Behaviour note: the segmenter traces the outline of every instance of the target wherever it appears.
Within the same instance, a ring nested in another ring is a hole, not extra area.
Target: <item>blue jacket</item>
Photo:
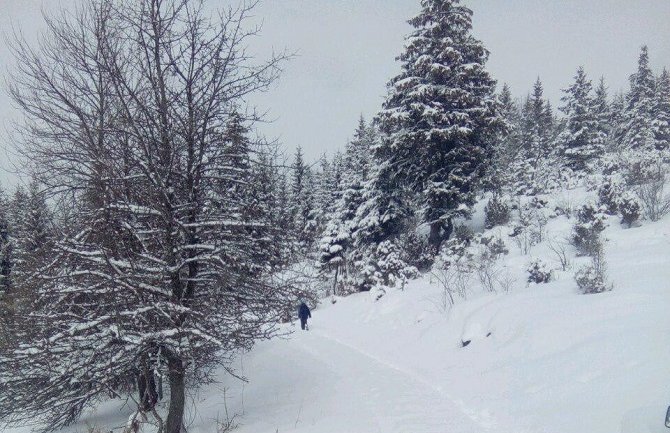
[[[311,313],[309,307],[304,303],[302,303],[299,308],[298,315],[300,319],[305,320],[308,318],[311,318]]]

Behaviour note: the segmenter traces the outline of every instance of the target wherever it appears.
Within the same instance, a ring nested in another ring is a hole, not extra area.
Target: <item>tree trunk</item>
[[[338,295],[337,290],[338,279],[340,266],[339,267],[339,263],[336,267],[334,279],[333,290],[333,295],[336,296]]]
[[[142,371],[139,373],[137,378],[140,401],[140,409],[145,412],[151,411],[155,406],[159,397],[153,370],[149,369],[148,365],[145,362],[142,367]]]
[[[446,227],[444,228],[445,232],[444,236],[444,240],[449,240],[451,237],[453,233],[454,229],[452,218],[448,218]]]
[[[443,238],[442,239],[443,234],[442,232],[443,226],[441,221],[435,221],[430,224],[430,232],[428,241],[430,246],[434,248],[435,251],[438,251],[442,242]]]
[[[185,373],[182,361],[178,359],[172,359],[169,363],[170,402],[168,415],[166,425],[166,433],[182,433],[183,420],[185,405]]]

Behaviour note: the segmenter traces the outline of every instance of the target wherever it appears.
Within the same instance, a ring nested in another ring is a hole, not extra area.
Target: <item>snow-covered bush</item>
[[[426,237],[419,234],[414,230],[410,230],[408,233],[401,235],[400,242],[403,251],[402,258],[408,265],[416,267],[420,271],[426,271],[431,267],[437,253],[436,248],[430,245]]]
[[[455,298],[457,295],[464,299],[466,298],[471,285],[472,272],[475,270],[474,255],[468,246],[469,242],[463,241],[453,237],[443,245],[431,269],[431,277],[438,281],[442,290],[441,294],[440,307],[446,310],[455,303]]]
[[[496,262],[500,256],[510,253],[501,239],[493,236],[487,237],[477,235],[468,241],[459,240],[455,237],[445,243],[437,257],[431,271],[431,276],[438,281],[443,290],[440,305],[446,308],[454,303],[455,295],[465,299],[472,288],[474,282],[479,281],[481,288],[488,292],[496,292],[500,290],[508,291],[513,282],[508,273],[504,274]]]
[[[598,205],[606,210],[606,212],[611,215],[616,215],[620,199],[623,193],[621,186],[616,182],[610,179],[605,181],[598,189]]]
[[[391,288],[398,288],[403,289],[407,281],[414,278],[418,275],[418,270],[413,266],[408,265],[402,258],[402,252],[398,245],[391,241],[383,241],[377,247],[374,256],[374,265],[371,277],[373,284]]]
[[[522,254],[528,254],[531,247],[543,241],[548,220],[544,212],[543,206],[537,202],[531,202],[518,208],[518,221],[513,224],[512,231],[509,236],[513,238],[517,246],[520,250]]]
[[[548,200],[545,199],[537,196],[534,196],[526,206],[526,208],[531,209],[545,209],[548,204]]]
[[[657,221],[670,212],[670,193],[666,187],[666,176],[663,167],[658,167],[658,171],[647,182],[637,185],[635,189],[646,218],[652,221]]]
[[[529,283],[541,284],[548,283],[551,279],[552,275],[552,271],[547,264],[540,259],[536,259],[532,261],[527,269],[528,276],[527,281]]]
[[[577,221],[573,229],[572,241],[573,245],[577,248],[578,254],[590,256],[594,255],[601,247],[600,233],[606,228],[606,216],[602,209],[597,207],[593,204],[587,203],[578,210],[577,217]]]
[[[580,268],[575,274],[575,280],[582,294],[592,294],[601,293],[612,289],[612,285],[607,283],[607,272],[603,249],[601,247],[592,257],[591,263]]]
[[[510,206],[498,195],[494,195],[488,202],[485,208],[485,228],[490,229],[496,226],[508,224],[510,217]]]
[[[487,237],[482,236],[479,240],[479,242],[483,247],[481,255],[484,259],[491,260],[497,260],[500,256],[509,254],[509,250],[502,239],[498,237],[493,236]]]
[[[452,237],[458,241],[464,243],[468,245],[471,243],[475,236],[473,229],[463,224],[459,224],[461,225],[456,225],[453,232]]]
[[[634,187],[659,180],[659,176],[663,175],[663,160],[660,154],[654,151],[647,151],[637,150],[624,153],[622,157],[623,161],[621,165],[622,174],[627,185]]]
[[[632,194],[628,193],[623,195],[618,202],[618,210],[622,217],[621,222],[626,224],[630,228],[639,218],[641,214],[641,206],[637,198]]]

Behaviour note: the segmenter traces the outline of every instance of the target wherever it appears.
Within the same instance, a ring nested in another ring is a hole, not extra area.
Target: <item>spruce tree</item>
[[[4,191],[1,187],[0,190],[0,304],[11,291],[11,273],[13,264],[12,255],[12,244],[9,213],[10,203]]]
[[[609,144],[609,150],[621,150],[626,149],[625,142],[627,115],[627,107],[626,94],[620,92],[613,96],[610,108],[610,124],[611,126]]]
[[[654,119],[652,123],[652,129],[654,134],[655,146],[657,150],[665,150],[670,149],[670,74],[666,68],[658,78],[656,82],[656,93],[654,111]]]
[[[533,87],[533,91],[525,100],[521,108],[519,124],[519,151],[510,167],[514,180],[514,192],[518,194],[536,194],[548,189],[553,178],[558,164],[555,160],[556,155],[555,140],[557,128],[555,124],[555,119],[551,105],[544,97],[544,88],[539,76]]]
[[[12,257],[11,266],[11,281],[12,287],[11,296],[14,308],[26,312],[30,305],[37,297],[36,289],[30,277],[38,272],[45,265],[53,243],[53,222],[51,213],[38,183],[33,180],[28,186],[27,192],[22,186],[17,187],[12,201],[13,213],[11,220],[12,233],[11,252]]]
[[[524,105],[522,114],[524,131],[522,135],[523,145],[526,155],[533,169],[537,168],[541,160],[551,154],[553,150],[552,146],[553,142],[554,122],[553,110],[549,101],[545,100],[543,85],[539,77],[533,87],[533,91]]]
[[[591,110],[595,125],[595,129],[593,143],[598,152],[602,153],[606,147],[611,137],[612,131],[612,108],[609,103],[608,98],[608,93],[604,78],[602,76],[595,90],[591,106]]]
[[[631,89],[627,98],[627,104],[625,124],[625,131],[623,135],[624,145],[626,148],[637,149],[650,149],[654,147],[654,136],[652,125],[654,118],[655,92],[655,83],[654,77],[649,65],[649,56],[647,47],[643,45],[638,62],[638,70],[631,78]]]
[[[318,229],[318,221],[316,189],[317,183],[310,167],[306,165],[301,147],[297,147],[295,158],[292,167],[291,200],[291,210],[296,238],[304,251],[308,252],[314,243]]]
[[[595,146],[596,122],[592,107],[593,103],[591,95],[592,87],[591,81],[587,78],[583,67],[579,67],[574,78],[574,83],[564,90],[565,95],[561,99],[563,103],[561,110],[566,116],[566,126],[559,140],[567,166],[576,171],[584,171],[587,167],[589,162],[599,154],[599,149]]]
[[[486,185],[487,188],[497,194],[501,194],[510,187],[515,179],[514,173],[510,169],[517,158],[521,149],[521,115],[519,107],[517,103],[513,98],[509,86],[505,83],[498,97],[499,101],[501,115],[504,120],[504,127],[498,135],[493,148],[491,167],[488,173]]]
[[[375,138],[375,131],[373,127],[366,125],[365,120],[361,117],[353,138],[347,145],[343,159],[343,170],[346,174],[341,183],[341,193],[339,199],[332,204],[332,211],[329,216],[328,222],[320,243],[320,260],[323,267],[334,272],[334,279],[333,292],[338,294],[338,285],[343,276],[348,276],[350,269],[353,264],[349,257],[356,225],[357,212],[363,201],[364,188],[369,176],[369,163],[371,148]]]
[[[454,217],[467,216],[475,200],[475,193],[482,177],[496,128],[501,124],[494,92],[496,84],[484,67],[489,53],[480,42],[472,36],[472,11],[455,0],[422,0],[422,12],[408,22],[416,29],[407,40],[406,49],[398,58],[402,63],[402,72],[389,82],[389,94],[377,119],[384,139],[374,152],[381,166],[377,177],[378,189],[388,188],[391,198],[378,203],[382,223],[402,216],[402,212],[394,203],[403,198],[397,194],[404,187],[412,191],[423,206],[422,220],[430,225],[430,242],[436,247],[451,234]]]

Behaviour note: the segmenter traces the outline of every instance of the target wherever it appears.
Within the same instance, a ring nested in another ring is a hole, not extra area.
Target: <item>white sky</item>
[[[403,38],[411,29],[405,22],[419,10],[419,0],[264,0],[255,14],[264,21],[263,33],[257,43],[258,52],[267,53],[271,47],[296,51],[300,54],[288,64],[281,80],[269,92],[254,99],[261,106],[269,109],[274,122],[261,128],[266,135],[279,138],[291,152],[298,144],[304,148],[307,158],[314,160],[324,152],[331,154],[343,146],[352,134],[361,113],[369,118],[379,109],[385,93],[385,83],[399,70],[395,58],[402,50]],[[640,45],[649,44],[652,65],[657,73],[664,66],[670,66],[670,0],[464,0],[474,11],[474,33],[491,52],[489,69],[498,82],[508,82],[517,97],[527,93],[538,75],[542,78],[548,95],[556,105],[560,97],[560,89],[568,85],[577,67],[583,64],[593,80],[604,74],[611,89],[618,90],[626,87],[628,75],[634,71]],[[51,9],[73,4],[74,0],[0,0],[0,31],[11,32],[11,27],[20,28],[31,38],[41,27],[41,8]],[[4,90],[0,95],[0,122],[4,131],[15,116]],[[0,41],[0,64],[4,73],[12,62],[4,43]],[[0,168],[10,168],[6,152],[0,152]],[[231,0],[205,0],[211,8],[226,4]],[[0,171],[0,181],[13,182],[14,174]],[[0,132],[0,147],[8,145],[7,135]]]

